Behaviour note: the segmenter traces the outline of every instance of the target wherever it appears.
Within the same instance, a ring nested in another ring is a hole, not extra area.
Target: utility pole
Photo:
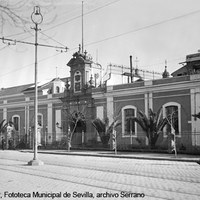
[[[34,27],[35,33],[35,90],[34,107],[34,156],[33,160],[29,161],[28,164],[29,165],[43,165],[44,163],[38,159],[38,155],[37,157],[38,151],[38,136],[37,138],[38,130],[38,94],[37,77],[38,70],[37,55],[37,49],[38,43],[37,39],[38,33],[38,25],[42,23],[43,19],[43,17],[40,12],[40,8],[39,6],[35,6],[34,8],[34,12],[32,13],[31,18],[34,24],[35,24],[35,29]]]
[[[83,4],[84,2],[82,0],[82,53],[84,53],[84,35],[83,31],[84,33],[84,29],[83,24],[84,26],[83,21]]]
[[[130,75],[131,83],[133,83],[133,71],[132,60],[132,56],[130,56]]]
[[[31,19],[35,26],[33,29],[35,30],[35,41],[34,43],[16,40],[0,37],[0,38],[4,44],[6,40],[7,42],[8,40],[8,45],[10,45],[10,42],[14,42],[14,44],[19,43],[21,43],[35,46],[35,87],[34,106],[34,155],[33,160],[29,161],[28,164],[29,165],[43,165],[43,162],[39,160],[37,155],[38,153],[38,140],[37,142],[38,136],[37,138],[38,130],[38,89],[37,81],[38,67],[38,61],[37,54],[38,54],[37,50],[38,46],[48,47],[53,48],[60,49],[64,49],[66,52],[68,48],[66,47],[59,47],[50,45],[42,44],[38,44],[38,34],[39,28],[38,30],[38,25],[42,23],[43,19],[43,17],[40,11],[40,7],[35,5],[33,13],[31,15]]]

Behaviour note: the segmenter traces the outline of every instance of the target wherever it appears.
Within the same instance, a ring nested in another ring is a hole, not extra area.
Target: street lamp
[[[35,28],[33,28],[35,31],[35,90],[34,107],[34,133],[35,131],[34,138],[34,156],[33,160],[29,161],[28,164],[29,165],[43,165],[43,162],[39,160],[38,161],[37,155],[38,151],[37,153],[37,136],[38,118],[37,120],[38,114],[38,96],[37,79],[37,66],[38,68],[37,59],[37,45],[38,47],[37,39],[37,35],[39,28],[38,30],[38,25],[42,23],[43,19],[43,17],[40,12],[40,7],[35,5],[34,10],[31,16],[32,23],[33,22],[35,24]]]

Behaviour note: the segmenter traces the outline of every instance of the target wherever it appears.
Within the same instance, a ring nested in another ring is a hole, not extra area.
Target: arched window
[[[42,127],[43,125],[43,115],[40,113],[38,113],[38,125]]]
[[[181,136],[181,105],[175,102],[170,102],[163,105],[163,117],[167,117],[169,123],[165,126],[164,131],[164,136],[166,136],[174,131],[177,136]]]
[[[81,90],[81,72],[80,71],[76,71],[74,75],[74,92],[80,92]]]
[[[19,115],[15,115],[13,116],[12,117],[12,121],[14,124],[15,129],[18,133],[20,130],[20,116]]]
[[[130,106],[126,106],[122,108],[122,136],[127,137],[133,136],[137,136],[136,123],[132,120],[136,115],[136,111],[137,111],[136,107],[129,105]]]
[[[56,86],[56,93],[60,93],[60,87],[58,86]]]

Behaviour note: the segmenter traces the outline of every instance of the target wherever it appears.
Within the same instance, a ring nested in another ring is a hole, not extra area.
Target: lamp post
[[[38,121],[37,116],[38,118],[38,96],[37,79],[37,75],[38,69],[37,71],[38,66],[37,59],[37,48],[38,44],[37,39],[38,33],[37,35],[39,28],[38,30],[38,25],[42,23],[43,19],[43,17],[40,12],[40,7],[35,5],[34,10],[31,16],[31,18],[32,22],[36,25],[35,26],[33,29],[35,30],[35,90],[34,107],[34,156],[33,160],[29,161],[28,164],[29,165],[43,165],[43,162],[39,160],[38,161],[37,153],[38,155],[37,149],[38,151],[37,141]]]

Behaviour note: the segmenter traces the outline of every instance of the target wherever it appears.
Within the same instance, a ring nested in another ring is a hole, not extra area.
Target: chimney
[[[130,56],[130,71],[131,79],[131,83],[133,83],[133,73],[132,60],[132,56]]]

